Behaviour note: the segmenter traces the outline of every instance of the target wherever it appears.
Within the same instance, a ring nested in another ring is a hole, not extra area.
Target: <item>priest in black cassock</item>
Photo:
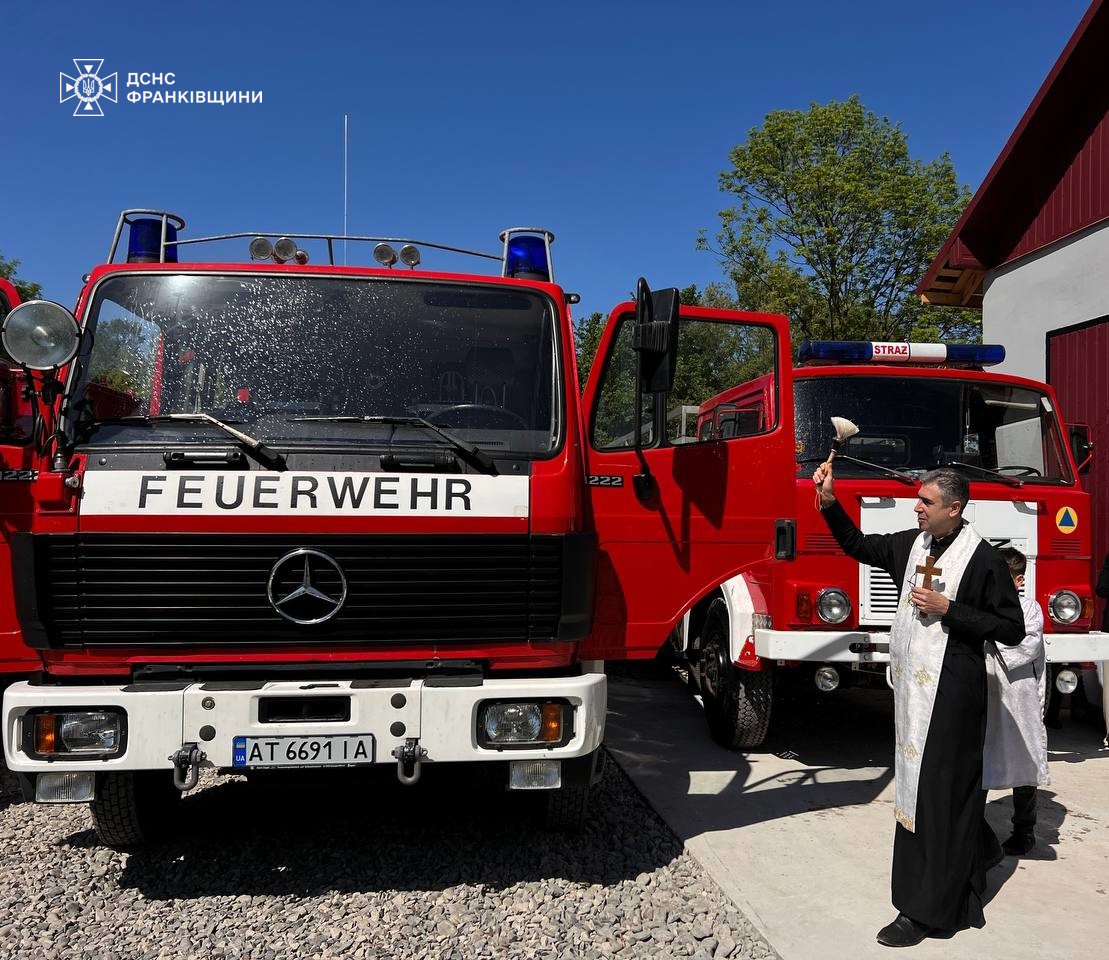
[[[1022,609],[1007,566],[996,549],[963,521],[962,512],[969,498],[968,480],[952,469],[939,469],[922,476],[916,507],[919,529],[884,535],[863,535],[835,497],[830,465],[822,465],[813,476],[823,517],[844,551],[856,560],[885,570],[902,591],[890,635],[890,664],[894,687],[896,734],[895,762],[896,820],[892,873],[892,900],[899,916],[877,934],[879,944],[910,947],[927,937],[983,924],[982,901],[986,870],[1001,859],[1000,845],[984,817],[986,795],[982,783],[987,694],[984,641],[1015,646],[1025,637]]]

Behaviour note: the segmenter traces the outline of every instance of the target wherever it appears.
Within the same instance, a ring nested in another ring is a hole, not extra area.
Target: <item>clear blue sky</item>
[[[729,152],[769,112],[858,95],[869,108],[900,122],[918,159],[950,153],[961,181],[977,188],[1087,8],[1087,0],[970,0],[953,6],[913,0],[628,2],[550,3],[330,2],[53,3],[12,0],[3,11],[3,133],[0,145],[0,254],[21,260],[20,277],[43,284],[44,295],[72,307],[84,272],[105,258],[119,210],[129,206],[168,209],[186,218],[188,236],[240,231],[341,232],[343,222],[342,137],[344,112],[350,116],[349,232],[413,237],[497,252],[497,233],[508,225],[541,225],[555,231],[555,280],[583,296],[577,315],[609,308],[628,294],[640,273],[655,287],[707,283],[722,277],[714,257],[694,250],[698,229],[716,230],[727,197],[717,189]],[[263,91],[263,104],[224,106],[106,103],[103,118],[74,118],[74,100],[59,104],[59,72],[74,74],[72,59],[83,54],[105,60],[100,75],[118,72],[122,95],[127,72],[174,72],[177,91]],[[427,266],[453,266],[425,255]]]

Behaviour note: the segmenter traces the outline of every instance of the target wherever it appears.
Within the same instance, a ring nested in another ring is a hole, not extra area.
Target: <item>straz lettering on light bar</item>
[[[872,356],[873,360],[902,361],[923,361],[940,363],[947,359],[947,348],[945,344],[912,343],[906,342],[871,342]]]
[[[910,355],[909,344],[904,342],[872,342],[872,354],[875,359],[883,358],[898,359],[908,359]]]
[[[328,472],[307,473],[235,472],[200,472],[90,471],[85,474],[81,510],[86,515],[136,514],[153,515],[183,514],[276,516],[312,513],[323,515],[367,514],[433,516],[528,517],[529,487],[527,477],[511,477],[410,474],[401,475]]]

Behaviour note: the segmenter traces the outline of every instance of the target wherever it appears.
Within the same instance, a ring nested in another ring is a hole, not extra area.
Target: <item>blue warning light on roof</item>
[[[985,366],[999,364],[1005,360],[1005,349],[1003,345],[997,344],[952,344],[947,346],[947,354],[948,362],[974,364]]]
[[[803,363],[816,361],[837,362],[866,362],[872,359],[871,343],[861,341],[818,341],[802,340],[799,346],[798,360]]]
[[[517,234],[508,239],[506,252],[505,275],[513,278],[550,281],[550,270],[548,262],[546,239],[541,236],[522,234]]]
[[[162,219],[142,218],[130,222],[127,259],[127,263],[161,263]],[[176,242],[177,238],[177,227],[171,222],[166,222],[166,235],[165,262],[177,263],[178,259]]]

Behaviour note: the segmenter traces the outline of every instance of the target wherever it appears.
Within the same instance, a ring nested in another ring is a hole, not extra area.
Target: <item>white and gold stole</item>
[[[932,535],[921,532],[910,553],[898,608],[890,632],[890,661],[895,700],[895,786],[896,794],[895,817],[909,832],[915,832],[917,794],[922,757],[926,743],[949,632],[938,617],[922,617],[910,603],[911,588],[924,582],[916,567],[924,565],[931,551]],[[933,577],[932,588],[953,601],[966,568],[982,537],[965,523],[955,539],[936,563],[942,572]]]

